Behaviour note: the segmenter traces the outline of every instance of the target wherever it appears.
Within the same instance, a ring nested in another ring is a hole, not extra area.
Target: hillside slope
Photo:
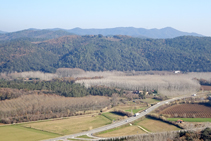
[[[134,38],[127,36],[116,36],[112,37],[96,36],[89,35],[85,36],[71,35],[43,41],[33,41],[33,39],[17,39],[9,41],[0,41],[0,72],[17,71],[19,72],[24,71],[34,71],[55,72],[56,69],[64,67],[69,68],[80,68],[89,71],[118,70],[122,71],[133,70],[139,71],[150,70],[171,70],[194,71],[211,71],[211,37],[199,37],[185,36],[172,39],[146,39]]]

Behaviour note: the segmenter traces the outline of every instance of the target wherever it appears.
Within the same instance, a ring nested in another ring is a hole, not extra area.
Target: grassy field
[[[101,115],[109,119],[110,121],[123,119],[124,117],[120,115],[110,112],[105,112],[107,113],[104,113]]]
[[[121,110],[129,112],[131,112],[131,108],[132,110],[132,112],[135,113],[141,110],[143,110],[147,108],[146,104],[140,104],[142,105],[138,105],[128,106],[129,105],[121,106],[117,106],[114,108],[113,109],[113,110],[118,109],[116,110]]]
[[[135,105],[123,105],[114,107],[113,109],[125,110],[134,109],[138,109],[146,107],[146,104],[139,104],[141,105],[136,104],[133,102],[131,102]]]
[[[50,138],[54,138],[59,136],[58,134],[54,134],[52,133],[41,131],[30,128],[21,127],[20,125],[11,125],[7,126],[0,126],[0,140],[3,141],[35,141],[42,140]]]
[[[157,120],[156,120],[145,118],[146,119],[138,120],[131,126],[129,124],[125,126],[120,127],[108,130],[98,133],[97,136],[102,137],[110,137],[125,136],[138,134],[142,134],[147,133],[138,128],[138,126],[144,127],[143,128],[150,132],[160,132],[165,131],[178,130],[180,129],[172,125],[170,125],[161,121]]]
[[[137,125],[139,125],[144,128],[150,132],[157,132],[168,131],[175,130],[179,130],[179,128],[177,128],[177,127],[166,123],[161,121],[147,118],[145,118],[145,119],[137,123]]]
[[[138,109],[132,109],[133,114],[134,114],[140,111],[146,109],[144,108],[140,108]],[[131,112],[131,110],[124,110],[127,112]]]
[[[105,117],[101,115],[97,115],[94,117],[90,116],[92,115],[89,115],[85,116],[78,116],[72,117],[65,119],[52,121],[38,122],[25,124],[22,126],[29,127],[36,129],[50,132],[55,133],[62,135],[72,134],[85,131],[91,130],[91,129],[95,128],[111,123],[111,121]]]
[[[150,104],[155,103],[161,101],[156,99],[151,98],[147,98],[145,99],[144,99],[141,101],[146,102]]]
[[[93,138],[86,135],[81,135],[83,136],[79,136],[76,138],[82,138],[89,139],[93,139]]]
[[[117,128],[112,129],[102,132],[98,134],[97,135],[97,136],[102,137],[112,137],[123,136],[132,135],[141,134],[145,133],[145,132],[141,130],[141,129],[136,126],[132,126],[128,125],[126,126],[125,126]]]
[[[177,121],[178,119],[182,120],[186,122],[211,122],[211,118],[168,118],[169,121]]]

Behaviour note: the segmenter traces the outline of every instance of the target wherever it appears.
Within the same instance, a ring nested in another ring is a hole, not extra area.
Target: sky
[[[211,0],[0,0],[0,31],[12,32],[32,28],[42,29],[55,28],[71,29],[78,27],[85,29],[94,28],[98,28],[130,27],[143,28],[150,29],[155,28],[159,29],[167,27],[171,27],[184,32],[195,32],[207,36],[211,36]]]

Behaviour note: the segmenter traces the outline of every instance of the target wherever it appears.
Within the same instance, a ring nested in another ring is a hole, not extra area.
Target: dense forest
[[[200,37],[184,36],[171,39],[147,39],[133,38],[128,36],[118,35],[111,37],[100,35],[85,35],[85,36],[69,35],[65,36],[54,39],[32,38],[21,38],[9,40],[4,40],[0,41],[0,72],[11,72],[15,71],[19,72],[28,71],[32,71],[55,72],[57,68],[80,68],[86,71],[92,71],[115,70],[123,71],[132,70],[138,71],[159,70],[159,71],[166,70],[170,71],[175,70],[180,70],[186,72],[193,72],[191,71],[202,72],[211,71],[211,37]]]

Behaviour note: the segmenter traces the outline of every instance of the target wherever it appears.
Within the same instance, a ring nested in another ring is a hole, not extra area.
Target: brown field
[[[211,86],[203,85],[201,85],[201,90],[206,90],[210,91],[211,90]]]
[[[211,107],[208,106],[204,104],[182,104],[178,105],[175,105],[170,107],[166,109],[159,113],[162,114],[167,114],[171,116],[172,117],[181,117],[194,118],[192,117],[199,118],[211,118]]]

